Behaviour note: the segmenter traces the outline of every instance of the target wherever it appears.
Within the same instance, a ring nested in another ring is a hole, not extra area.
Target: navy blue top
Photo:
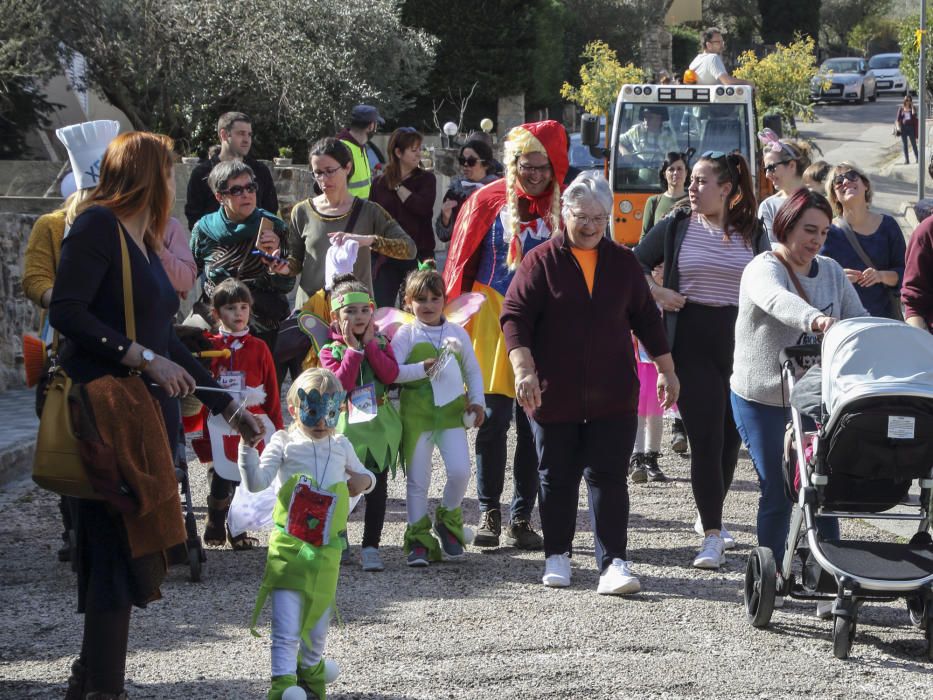
[[[106,375],[127,376],[131,370],[120,362],[132,343],[126,335],[123,292],[121,247],[117,235],[123,235],[126,241],[130,262],[136,329],[136,342],[158,354],[168,357],[190,373],[198,385],[217,387],[210,374],[181,343],[173,330],[173,321],[179,307],[178,297],[156,253],[148,249],[148,260],[110,210],[102,207],[91,207],[78,217],[64,239],[49,312],[50,322],[64,337],[60,349],[61,364],[74,381],[84,383]],[[229,395],[215,392],[200,392],[197,397],[215,412],[221,411],[232,400]],[[153,393],[162,403],[166,397],[161,390],[152,388]]]
[[[887,215],[882,215],[882,220],[877,230],[869,235],[856,234],[859,243],[874,264],[874,269],[881,271],[895,271],[898,276],[897,286],[892,289],[900,289],[905,265],[906,243],[900,227],[894,219]],[[858,254],[849,243],[842,229],[832,223],[829,229],[826,241],[820,253],[835,260],[843,267],[861,271],[867,267]],[[869,287],[854,285],[860,299],[870,315],[878,317],[891,317],[889,292],[892,288],[880,283]]]

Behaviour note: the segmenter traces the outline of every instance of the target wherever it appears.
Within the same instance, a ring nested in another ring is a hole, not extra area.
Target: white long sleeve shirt
[[[439,350],[447,339],[453,339],[459,343],[463,369],[460,362],[449,361],[433,381],[440,382],[459,382],[461,386],[465,384],[469,404],[476,404],[485,408],[482,373],[472,346],[472,342],[465,329],[455,323],[446,321],[440,326],[427,326],[417,319],[400,327],[392,339],[392,347],[399,366],[398,383],[411,382],[426,378],[423,362],[405,363],[413,347],[420,343],[428,343]]]
[[[248,446],[241,439],[240,444],[238,465],[243,483],[250,492],[261,492],[276,480],[280,485],[296,474],[304,474],[313,477],[321,489],[346,480],[355,473],[370,476],[370,485],[363,493],[370,493],[376,485],[375,477],[358,459],[351,443],[345,436],[338,434],[319,440],[309,438],[297,428],[275,432],[260,455],[256,449]]]

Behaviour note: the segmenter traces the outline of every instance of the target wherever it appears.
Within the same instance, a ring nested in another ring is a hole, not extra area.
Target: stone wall
[[[23,259],[29,235],[37,216],[28,214],[0,213],[0,391],[24,386],[22,347],[22,334],[26,332],[38,330],[39,313],[36,306],[26,299],[22,291]]]

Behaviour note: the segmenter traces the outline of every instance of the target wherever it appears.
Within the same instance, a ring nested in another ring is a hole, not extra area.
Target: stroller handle
[[[779,355],[780,363],[782,367],[791,360],[821,355],[821,344],[803,344],[801,345],[789,346],[780,351]]]

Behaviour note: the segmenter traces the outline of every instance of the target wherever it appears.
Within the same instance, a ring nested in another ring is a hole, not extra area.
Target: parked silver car
[[[817,75],[810,81],[810,101],[851,101],[862,103],[867,99],[873,103],[877,98],[877,90],[875,74],[863,58],[855,57],[830,58],[822,64]]]
[[[868,67],[875,74],[878,93],[891,92],[907,96],[909,88],[907,80],[901,72],[899,68],[902,57],[901,53],[884,53],[874,55],[869,59]]]

